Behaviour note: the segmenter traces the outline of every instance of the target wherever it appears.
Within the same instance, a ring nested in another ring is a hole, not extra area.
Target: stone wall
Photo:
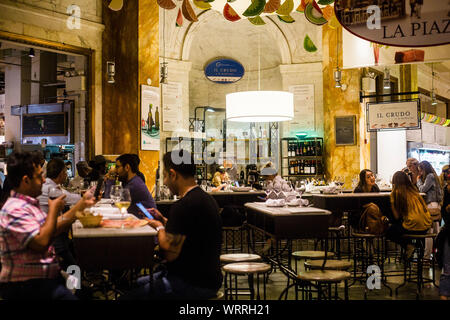
[[[6,32],[19,35],[28,36],[38,39],[50,41],[55,43],[71,45],[82,48],[90,49],[95,51],[94,64],[95,76],[94,74],[95,82],[90,86],[94,90],[93,112],[95,128],[91,128],[95,131],[94,142],[94,151],[96,155],[102,153],[102,68],[102,43],[101,38],[104,27],[101,23],[101,0],[45,1],[34,1],[30,0],[22,1],[11,1],[5,0],[0,3],[0,31]],[[69,29],[67,25],[67,7],[73,4],[77,5],[81,8],[80,29]],[[9,112],[8,108],[5,112]]]

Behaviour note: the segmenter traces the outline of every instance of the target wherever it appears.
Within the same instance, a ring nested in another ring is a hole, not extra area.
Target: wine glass
[[[121,212],[122,218],[122,223],[121,227],[122,229],[124,228],[124,224],[123,222],[126,211],[130,205],[131,203],[131,198],[129,189],[125,188],[123,188],[120,193],[120,196],[119,201],[115,202],[116,207],[118,207]]]
[[[255,179],[254,175],[249,175],[248,178],[248,182],[251,186],[253,190],[253,184],[255,183]]]
[[[202,180],[201,184],[201,188],[205,191],[207,191],[207,181],[206,180]]]
[[[110,197],[113,201],[115,203],[120,201],[121,193],[122,189],[123,189],[121,185],[113,185],[110,193]]]
[[[337,176],[335,182],[339,189],[339,193],[342,194],[343,192],[343,186],[345,183],[345,177],[343,176]]]
[[[48,195],[49,199],[54,200],[59,197],[63,195],[63,192],[60,187],[50,187],[49,190]]]

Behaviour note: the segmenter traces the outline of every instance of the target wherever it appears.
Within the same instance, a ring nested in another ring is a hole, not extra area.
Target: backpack
[[[383,234],[386,230],[388,226],[388,220],[386,216],[383,216],[378,206],[374,203],[370,203],[363,206],[365,208],[361,215],[359,222],[359,231],[361,232],[373,234],[378,235]]]

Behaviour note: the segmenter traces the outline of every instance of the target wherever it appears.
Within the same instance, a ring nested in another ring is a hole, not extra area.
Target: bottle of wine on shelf
[[[314,160],[312,161],[311,170],[311,174],[316,174],[316,160]]]

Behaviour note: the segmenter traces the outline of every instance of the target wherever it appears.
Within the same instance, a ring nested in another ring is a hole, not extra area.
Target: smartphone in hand
[[[137,203],[136,205],[145,216],[150,219],[154,219],[154,218],[148,211],[141,203]]]

